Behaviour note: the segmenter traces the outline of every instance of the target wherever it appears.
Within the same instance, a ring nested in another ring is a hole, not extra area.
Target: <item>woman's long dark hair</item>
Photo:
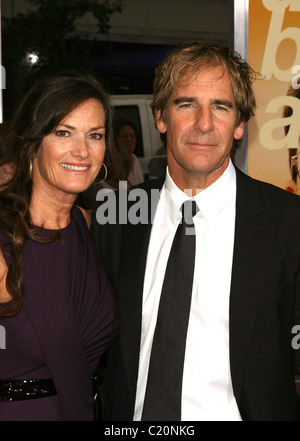
[[[10,316],[16,314],[22,307],[24,291],[21,268],[24,244],[28,238],[41,242],[46,242],[58,238],[58,233],[50,238],[42,239],[32,227],[29,208],[31,199],[32,185],[30,174],[30,162],[38,150],[44,137],[52,132],[66,116],[70,114],[78,105],[91,98],[97,99],[103,106],[105,117],[105,133],[106,149],[110,149],[112,141],[112,108],[109,98],[95,78],[89,75],[73,73],[59,74],[42,80],[29,92],[20,106],[12,123],[10,134],[7,140],[7,155],[6,162],[13,163],[14,173],[11,179],[4,186],[0,187],[0,230],[4,233],[5,243],[0,243],[3,254],[8,253],[10,258],[10,263],[7,274],[6,287],[12,299],[7,308],[0,304],[1,308],[0,315]]]

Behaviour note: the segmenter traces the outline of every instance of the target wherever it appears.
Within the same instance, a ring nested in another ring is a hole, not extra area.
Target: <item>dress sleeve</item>
[[[116,295],[108,277],[98,256],[97,256],[95,247],[92,241],[83,216],[80,211],[83,222],[78,223],[78,230],[72,245],[72,262],[71,266],[72,276],[71,281],[70,318],[78,336],[80,345],[84,353],[87,364],[88,372],[90,376],[94,371],[102,354],[106,351],[115,339],[118,332],[118,316]]]

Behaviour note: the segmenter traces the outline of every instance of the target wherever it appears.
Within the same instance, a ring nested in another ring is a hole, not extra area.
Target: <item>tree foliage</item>
[[[77,69],[90,70],[90,43],[86,37],[78,32],[76,28],[76,21],[89,12],[96,18],[98,26],[98,33],[107,34],[110,27],[110,18],[116,11],[120,13],[125,5],[122,0],[26,0],[29,7],[27,12],[10,19],[4,19],[2,28],[3,38],[3,64],[6,70],[6,78],[7,88],[13,82],[16,96],[18,90],[27,90],[37,79],[55,72],[70,69]],[[38,55],[38,63],[32,65],[28,59],[28,53],[34,53]]]

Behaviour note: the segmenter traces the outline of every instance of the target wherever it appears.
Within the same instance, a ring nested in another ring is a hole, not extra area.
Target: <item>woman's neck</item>
[[[70,212],[74,203],[76,199],[76,195],[69,195],[62,200],[50,196],[42,193],[33,192],[30,205],[30,211],[31,221],[33,225],[38,226],[42,226],[47,229],[60,229],[64,228],[69,224],[70,218]]]

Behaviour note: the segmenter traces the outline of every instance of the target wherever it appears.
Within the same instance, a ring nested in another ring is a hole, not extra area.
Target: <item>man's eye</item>
[[[193,107],[193,104],[191,103],[183,103],[178,106],[182,109],[189,109]]]
[[[225,111],[224,112],[228,110],[226,107],[218,105],[216,105],[215,108],[215,110],[221,111]]]

